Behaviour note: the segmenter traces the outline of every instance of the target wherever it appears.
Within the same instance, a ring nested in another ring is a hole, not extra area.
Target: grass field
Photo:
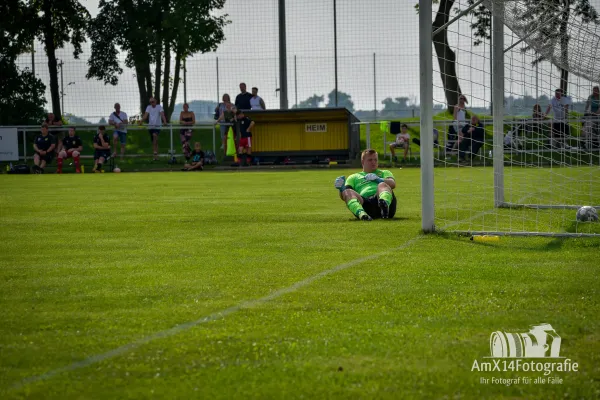
[[[337,197],[331,183],[340,171],[166,173],[0,176],[0,398],[90,399],[151,398],[262,399],[281,398],[556,399],[587,399],[600,398],[599,239],[503,238],[497,243],[477,243],[452,235],[421,235],[420,226],[419,169],[392,170],[402,185],[396,192],[400,202],[396,218],[387,221],[357,222]],[[579,364],[577,372],[472,372],[474,361],[489,361],[491,332],[528,332],[530,325],[550,322],[562,339],[561,355]],[[498,384],[491,378],[516,378],[561,377],[562,384]],[[455,185],[463,169],[448,169],[448,185]]]

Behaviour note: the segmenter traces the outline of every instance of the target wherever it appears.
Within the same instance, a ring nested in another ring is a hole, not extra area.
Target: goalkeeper
[[[360,220],[370,221],[374,218],[391,218],[395,215],[397,202],[393,190],[396,186],[394,177],[390,171],[378,169],[378,155],[376,151],[368,148],[361,153],[361,161],[364,171],[350,175],[347,180],[344,176],[336,178],[334,185],[340,192],[340,197],[346,204],[349,210]]]

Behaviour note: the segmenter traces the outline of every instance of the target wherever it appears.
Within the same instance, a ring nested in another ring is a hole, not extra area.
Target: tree
[[[305,100],[300,102],[297,106],[298,107],[294,106],[293,108],[316,108],[320,107],[320,104],[324,102],[324,97],[323,95],[319,96],[315,94],[314,95]]]
[[[458,104],[458,99],[462,92],[459,83],[456,71],[456,55],[449,45],[447,28],[432,36],[432,38],[440,70],[441,78],[446,99],[450,113],[453,113],[454,105]],[[434,32],[445,24],[450,21],[451,11],[456,0],[431,0],[435,4],[439,2],[439,7],[433,22],[433,30]],[[414,8],[419,11],[418,3]]]
[[[380,113],[380,117],[383,118],[400,116],[403,112],[407,112],[409,108],[409,97],[398,97],[394,99],[388,97],[381,102],[384,106]]]
[[[87,120],[83,118],[76,116],[72,114],[65,114],[64,119],[68,124],[73,125],[86,125],[91,123]]]
[[[74,49],[73,56],[77,59],[82,51],[81,45],[85,40],[85,33],[90,20],[90,13],[76,0],[31,0],[30,4],[35,13],[36,17],[31,26],[39,40],[43,42],[48,59],[48,64],[50,79],[50,88],[53,113],[60,119],[62,114],[58,80],[58,65],[56,55],[56,50],[64,47],[66,43],[71,43]]]
[[[22,53],[29,50],[35,36],[29,27],[35,16],[31,9],[26,6],[21,0],[6,0],[0,3],[0,111],[0,125],[37,124],[41,121],[44,115],[44,106],[46,102],[44,96],[46,86],[27,69],[21,70],[16,64],[16,59]]]
[[[125,66],[134,69],[140,98],[140,112],[144,111],[150,97],[155,97],[163,106],[168,120],[171,116],[175,105],[181,74],[182,60],[191,55],[215,50],[224,39],[223,27],[229,23],[226,15],[216,15],[214,11],[223,8],[225,0],[101,0],[99,13],[90,26],[89,34],[92,41],[92,54],[89,60],[87,78],[103,80],[105,84],[116,85],[123,70],[118,58],[120,52],[126,53]],[[174,57],[174,77],[171,76],[171,64]],[[154,64],[154,75],[150,66]]]
[[[536,47],[541,49],[560,48],[559,67],[561,71],[560,87],[566,94],[568,89],[568,81],[570,58],[569,47],[570,35],[568,30],[571,16],[580,17],[582,23],[587,24],[591,23],[600,24],[598,13],[588,0],[527,0],[524,5],[529,12],[522,14],[521,20],[517,22],[525,33],[533,27],[539,26],[538,31],[532,34],[528,41],[536,43]],[[479,6],[470,12],[477,18],[472,28],[475,32],[474,36],[478,39],[473,44],[478,46],[484,39],[490,39],[491,21],[491,12],[483,6]],[[544,55],[540,55],[533,63],[534,65],[547,59]],[[521,50],[526,51],[531,50],[531,46],[526,46]],[[468,0],[469,5],[473,4],[476,0]]]
[[[335,97],[335,89],[328,94],[328,102],[326,107],[344,107],[351,112],[355,111],[354,110],[354,104],[351,99],[351,95],[347,93],[340,91],[337,92],[337,96],[338,100],[336,106]]]

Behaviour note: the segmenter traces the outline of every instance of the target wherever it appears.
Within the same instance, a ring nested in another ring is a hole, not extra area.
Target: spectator
[[[53,130],[52,127],[58,127],[63,126],[62,120],[56,117],[54,113],[51,112],[47,114],[47,118],[45,119],[44,123],[50,128],[51,134],[54,138],[56,142],[55,152],[58,154],[61,149],[62,145],[62,140],[64,137],[64,131],[60,130]]]
[[[83,149],[82,142],[79,136],[76,135],[76,131],[75,127],[70,127],[69,130],[68,136],[63,139],[63,147],[58,155],[57,162],[57,173],[62,174],[62,169],[63,163],[65,159],[73,158],[75,165],[76,173],[81,173],[80,164],[80,155]]]
[[[544,119],[544,115],[542,112],[541,106],[539,104],[535,104],[533,107],[532,116],[533,120],[540,120]]]
[[[184,128],[180,130],[180,137],[182,148],[185,158],[189,161],[191,153],[191,148],[190,143],[192,136],[192,128]],[[196,123],[194,111],[189,111],[189,106],[186,102],[183,105],[183,111],[181,111],[179,121],[180,125],[188,126],[192,126]]]
[[[265,110],[266,108],[265,104],[263,100],[257,93],[258,93],[258,88],[253,86],[252,91],[252,96],[250,100],[251,110]]]
[[[392,161],[397,162],[398,160],[395,154],[395,148],[403,148],[404,150],[403,158],[403,162],[406,162],[406,157],[408,153],[410,141],[410,136],[407,131],[408,131],[408,126],[405,124],[401,124],[401,131],[398,135],[397,133],[395,142],[390,143],[389,147],[391,152],[392,157]]]
[[[148,119],[150,137],[152,141],[153,145],[153,161],[158,161],[158,137],[160,133],[161,123],[167,124],[166,118],[163,109],[161,105],[157,103],[156,99],[152,97],[150,100],[150,105],[148,105],[142,118],[142,122]]]
[[[591,147],[590,145],[594,138],[598,136],[600,129],[600,89],[598,86],[594,86],[592,94],[587,99],[584,116],[589,118],[585,118],[583,124],[583,146],[586,148]]]
[[[453,150],[457,147],[462,139],[462,129],[465,125],[466,121],[466,105],[468,102],[465,95],[460,94],[459,99],[459,103],[454,106],[453,115],[453,120],[455,121],[456,131],[458,134],[458,140],[454,142]]]
[[[459,145],[459,158],[464,161],[466,158],[466,152],[470,149],[471,156],[478,153],[480,148],[482,147],[485,139],[485,131],[483,125],[477,116],[473,115],[471,118],[471,122],[463,127],[462,132],[462,138]]]
[[[241,93],[236,96],[235,105],[238,110],[249,110],[251,109],[251,105],[250,100],[252,97],[252,95],[246,91],[246,84],[242,82],[239,86],[240,88]]]
[[[98,126],[98,133],[94,137],[93,141],[93,145],[95,150],[94,155],[94,160],[95,164],[93,170],[94,173],[103,172],[102,168],[102,164],[109,159],[110,155],[110,141],[108,136],[105,132],[105,126]]]
[[[235,116],[232,110],[234,105],[231,103],[229,94],[225,93],[222,97],[222,103],[219,103],[216,110],[218,112],[218,116],[217,123],[220,123],[220,131],[222,144],[220,149],[223,149],[225,154],[227,153],[227,135],[229,128],[233,125],[226,125],[222,123],[233,124],[235,119]]]
[[[251,146],[252,130],[254,129],[255,123],[250,118],[245,115],[243,110],[236,110],[236,122],[240,134],[240,138],[238,148],[238,156],[241,164],[247,166],[252,163],[251,154]]]
[[[558,144],[565,145],[565,137],[570,135],[570,128],[567,122],[567,118],[569,109],[569,102],[567,98],[562,96],[562,89],[555,89],[555,95],[548,106],[545,114],[548,115],[551,109],[553,112],[552,135],[551,134],[553,147]]]
[[[201,146],[200,142],[195,142],[193,151],[191,154],[191,163],[186,163],[184,166],[183,171],[203,170],[203,166],[205,158],[205,153],[201,150]]]
[[[370,221],[375,218],[393,218],[395,214],[397,206],[397,200],[392,190],[397,186],[393,175],[390,171],[378,169],[378,155],[376,151],[368,148],[361,153],[361,162],[363,171],[350,175],[347,180],[344,176],[337,177],[334,183],[334,187],[339,190],[339,196],[345,203],[350,212],[359,220]]]
[[[34,142],[34,164],[33,171],[38,174],[42,174],[46,165],[52,161],[55,153],[56,142],[54,136],[50,135],[48,131],[48,125],[44,122],[41,127],[41,134],[37,136]]]
[[[117,152],[118,144],[120,141],[120,158],[123,162],[125,151],[128,120],[128,116],[125,112],[121,111],[119,103],[115,103],[114,107],[115,111],[109,116],[108,123],[114,127],[113,139],[114,149],[112,156],[116,158]]]
[[[527,132],[539,134],[543,134],[545,130],[545,126],[541,122],[545,118],[540,105],[538,104],[534,104],[532,112],[532,120],[530,124],[526,124],[524,127]],[[515,131],[515,135],[518,130],[518,127]]]

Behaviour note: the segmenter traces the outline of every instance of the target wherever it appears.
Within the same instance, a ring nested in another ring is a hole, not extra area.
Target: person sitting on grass
[[[82,141],[79,136],[75,135],[76,131],[75,127],[70,127],[69,130],[68,136],[63,139],[63,147],[58,156],[57,161],[57,173],[62,175],[62,168],[64,160],[72,157],[74,161],[76,169],[76,173],[81,173],[80,164],[80,155],[83,148],[82,145]]]
[[[396,135],[396,141],[390,144],[389,146],[391,153],[392,157],[392,161],[397,162],[398,160],[395,154],[395,148],[403,148],[404,150],[403,158],[403,162],[406,162],[406,158],[408,153],[410,140],[410,136],[407,131],[408,131],[408,127],[406,124],[402,124],[400,133]]]
[[[51,162],[54,156],[54,152],[56,145],[55,138],[48,133],[48,124],[43,123],[41,127],[41,134],[37,136],[34,142],[34,164],[33,171],[38,174],[42,174],[47,164]]]
[[[361,157],[361,162],[363,167],[363,171],[350,175],[347,180],[344,176],[337,177],[334,183],[334,187],[340,191],[339,195],[353,215],[360,220],[369,221],[375,218],[393,218],[396,212],[397,202],[393,190],[396,186],[395,180],[393,175],[390,171],[378,169],[378,153],[372,149],[367,149],[362,152]]]
[[[466,152],[470,149],[471,159],[473,155],[477,154],[484,143],[485,137],[485,131],[483,125],[477,116],[473,115],[470,123],[464,126],[462,130],[463,136],[459,144],[459,160],[466,161]]]
[[[98,133],[94,136],[93,143],[95,151],[94,154],[94,160],[95,164],[93,170],[94,173],[104,172],[102,168],[103,163],[109,159],[110,155],[110,143],[108,135],[105,132],[105,126],[98,126]]]
[[[183,171],[190,171],[199,170],[199,171],[203,170],[203,166],[205,157],[205,153],[201,150],[201,146],[200,142],[195,142],[194,146],[194,150],[190,154],[191,159],[190,163],[186,163],[184,166]]]

